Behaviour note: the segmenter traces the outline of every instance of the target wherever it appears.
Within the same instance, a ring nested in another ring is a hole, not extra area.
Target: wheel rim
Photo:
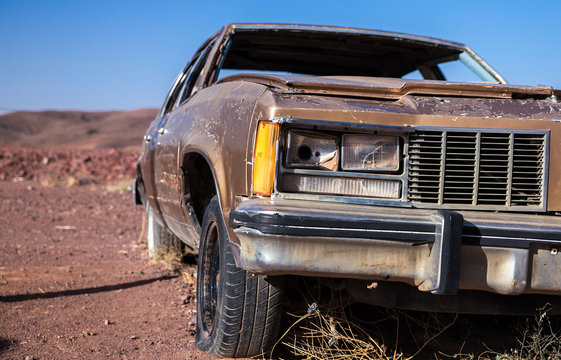
[[[214,328],[216,314],[220,274],[220,245],[218,229],[216,222],[209,223],[206,233],[206,238],[204,244],[206,248],[204,259],[202,259],[203,273],[203,284],[201,314],[203,330],[207,335],[211,334]]]

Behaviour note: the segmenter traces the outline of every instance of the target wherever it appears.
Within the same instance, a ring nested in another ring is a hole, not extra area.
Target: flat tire
[[[197,285],[197,320],[196,343],[197,348],[216,357],[228,358],[262,356],[268,354],[277,338],[282,312],[282,278],[252,274],[236,266],[229,243],[229,237],[218,199],[214,197],[210,202],[204,214],[198,260]]]

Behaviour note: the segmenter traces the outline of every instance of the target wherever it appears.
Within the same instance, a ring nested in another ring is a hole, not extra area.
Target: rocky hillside
[[[63,111],[17,112],[0,115],[0,181],[34,181],[46,185],[75,185],[121,181],[133,178],[143,136],[150,122],[156,117],[157,109],[142,109],[131,111],[86,112],[82,111]]]
[[[139,147],[148,124],[156,117],[157,109],[151,108],[129,111],[111,111],[101,112],[65,111],[16,112],[0,115],[0,144],[11,144],[35,147],[49,148],[53,147],[87,149]]]

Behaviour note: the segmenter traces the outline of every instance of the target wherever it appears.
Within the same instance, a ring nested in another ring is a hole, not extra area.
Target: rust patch
[[[163,175],[162,179],[160,181],[165,184],[168,188],[176,190],[180,190],[179,180],[177,175],[175,174],[164,172]]]

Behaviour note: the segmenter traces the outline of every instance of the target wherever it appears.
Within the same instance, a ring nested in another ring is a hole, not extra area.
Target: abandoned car
[[[561,172],[561,92],[550,87],[510,85],[472,50],[455,42],[397,33],[337,27],[258,24],[232,24],[223,28],[204,43],[176,79],[158,115],[147,129],[135,179],[135,202],[146,206],[150,255],[181,243],[198,251],[197,347],[219,357],[249,357],[268,351],[275,342],[279,325],[285,275],[337,278],[355,301],[391,307],[447,312],[525,314],[548,301],[556,312],[561,311]]]

